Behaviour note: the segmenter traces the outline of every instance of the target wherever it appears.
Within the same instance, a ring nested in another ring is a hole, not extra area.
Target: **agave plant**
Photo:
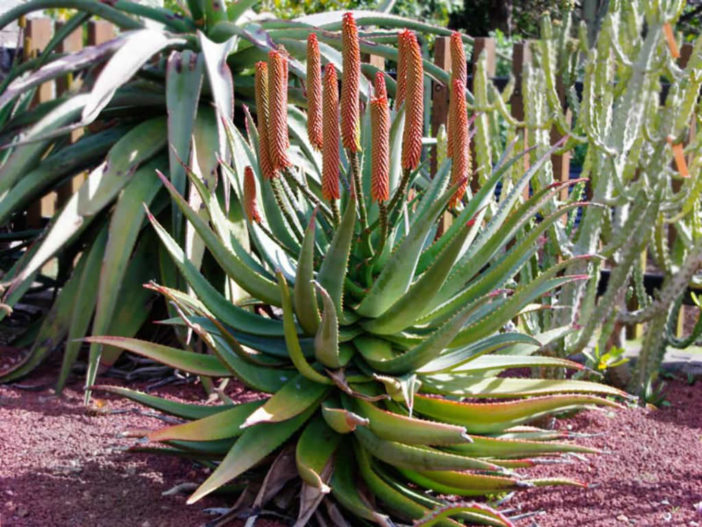
[[[568,260],[517,286],[512,279],[539,248],[538,239],[561,215],[580,204],[564,205],[524,234],[524,227],[562,185],[553,185],[521,203],[522,191],[548,154],[517,181],[510,193],[496,202],[494,188],[520,156],[504,157],[474,196],[465,198],[470,156],[464,70],[453,71],[452,154],[430,181],[422,173],[423,65],[417,39],[411,31],[401,32],[397,90],[404,98],[391,112],[383,74],[375,78],[374,96],[361,112],[358,31],[352,14],[343,17],[343,80],[339,97],[335,65],[326,63],[323,75],[308,75],[309,111],[305,151],[290,147],[285,122],[300,110],[285,105],[289,58],[276,49],[256,69],[256,122],[249,118],[246,136],[225,120],[232,165],[223,164],[224,174],[244,205],[252,251],[245,251],[223,209],[223,191],[207,186],[195,172],[187,172],[207,212],[195,209],[166,177],[161,178],[179,210],[186,217],[224,273],[224,283],[211,284],[152,213],[148,219],[190,288],[189,292],[151,283],[174,305],[179,316],[166,322],[184,325],[200,337],[212,353],[204,354],[120,336],[89,336],[88,342],[122,348],[204,378],[236,378],[270,397],[237,405],[220,392],[225,404],[213,407],[172,402],[121,387],[99,387],[185,419],[184,423],[149,433],[148,439],[165,444],[157,451],[216,461],[213,471],[189,499],[190,504],[238,479],[248,484],[255,506],[260,507],[287,481],[301,486],[297,525],[306,525],[324,499],[333,524],[344,524],[347,518],[391,526],[393,520],[425,519],[426,524],[459,525],[462,520],[493,525],[512,525],[506,516],[482,504],[466,503],[451,507],[432,492],[471,497],[536,486],[579,483],[566,479],[526,479],[513,471],[552,455],[593,450],[552,440],[569,436],[527,425],[536,418],[595,405],[619,405],[605,396],[623,396],[616,388],[584,381],[534,379],[501,375],[512,368],[539,366],[578,369],[582,366],[564,359],[534,354],[572,328],[568,327],[533,337],[503,328],[518,314],[540,308],[538,299],[583,276],[563,275]],[[231,281],[248,293],[237,306],[222,293]],[[316,37],[309,35],[307,64],[321,65]],[[453,214],[453,223],[438,231],[443,213]],[[464,53],[459,35],[452,40],[455,53]],[[280,450],[272,465],[263,462]]]
[[[42,230],[39,237],[29,238],[24,245],[31,246],[11,268],[3,268],[0,319],[5,317],[41,275],[45,263],[57,257],[60,271],[50,279],[60,290],[44,324],[23,339],[34,344],[23,362],[0,376],[5,383],[27,374],[68,337],[58,388],[62,387],[79,350],[78,338],[90,333],[134,335],[148,317],[153,295],[139,286],[144,280],[156,279],[175,288],[182,285],[176,269],[163,251],[152,255],[141,202],[148,203],[197,267],[201,266],[205,246],[176,207],[168,207],[168,198],[153,170],[159,169],[195,207],[199,196],[189,185],[184,169],[195,170],[210,185],[220,178],[217,157],[227,158],[226,137],[212,107],[231,120],[237,107],[254,104],[254,62],[282,44],[288,49],[291,74],[304,81],[307,72],[297,57],[304,57],[307,33],[318,31],[320,55],[341,68],[341,41],[333,31],[341,22],[341,12],[281,22],[250,10],[257,2],[248,0],[227,4],[222,0],[187,0],[185,15],[128,1],[100,2],[89,0],[37,0],[23,3],[0,15],[0,28],[30,12],[47,8],[74,8],[75,14],[55,36],[41,56],[17,65],[0,85],[0,202],[0,225],[17,225],[27,205],[55,189],[60,183],[89,170],[85,184]],[[369,31],[360,43],[362,50],[396,60],[398,51],[384,43],[400,25],[441,33],[448,31],[382,13],[358,12],[365,25],[388,28],[385,32]],[[62,39],[93,16],[113,23],[121,32],[115,40],[68,55],[52,53]],[[55,100],[31,107],[37,86],[69,74],[81,77],[82,87]],[[99,357],[107,366],[116,360],[120,350],[93,345],[90,350],[88,385],[95,377]],[[246,227],[239,204],[227,194],[225,210],[246,240]],[[427,62],[427,69],[437,78],[446,80],[446,73]],[[83,137],[73,144],[68,140],[71,130],[83,129]],[[290,128],[305,126],[299,114],[291,114]],[[290,90],[290,101],[304,102],[301,90]],[[362,74],[372,77],[376,69],[368,65]],[[242,292],[234,288],[231,299]]]

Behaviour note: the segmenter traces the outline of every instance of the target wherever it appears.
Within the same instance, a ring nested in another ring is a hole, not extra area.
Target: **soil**
[[[0,385],[0,524],[4,527],[64,526],[137,527],[203,526],[214,519],[212,512],[232,504],[233,499],[222,496],[209,497],[191,506],[184,505],[188,493],[162,494],[178,484],[203,481],[208,471],[190,461],[161,456],[124,452],[136,439],[122,436],[126,430],[158,428],[166,424],[134,403],[102,393],[93,408],[83,407],[81,383],[77,381],[65,389],[63,397],[56,397],[50,387],[56,372],[49,370],[21,383],[44,387],[35,391]],[[702,380],[691,386],[682,381],[671,381],[666,394],[669,405],[656,410],[633,408],[611,411],[592,410],[556,422],[556,427],[591,436],[578,439],[578,443],[603,449],[608,453],[577,459],[571,456],[569,464],[541,465],[527,471],[529,477],[566,476],[585,482],[588,488],[559,487],[530,489],[509,499],[504,504],[519,527],[616,526],[696,526],[702,524]],[[150,392],[184,402],[202,398],[201,387],[190,384],[163,386]],[[231,393],[241,399],[257,396],[234,387]],[[100,383],[121,384],[113,379],[100,379]],[[131,383],[131,388],[144,389],[143,383]],[[266,520],[256,525],[277,525]]]

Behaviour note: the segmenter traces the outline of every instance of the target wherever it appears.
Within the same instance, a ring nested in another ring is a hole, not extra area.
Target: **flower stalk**
[[[307,40],[307,65],[306,94],[308,103],[307,124],[307,131],[309,140],[313,147],[318,150],[322,149],[323,136],[322,133],[322,94],[321,61],[318,41],[316,33],[310,33]]]
[[[286,154],[289,146],[287,119],[288,60],[283,51],[269,51],[268,82],[269,123],[268,121],[270,158],[273,169],[278,171],[293,165]]]

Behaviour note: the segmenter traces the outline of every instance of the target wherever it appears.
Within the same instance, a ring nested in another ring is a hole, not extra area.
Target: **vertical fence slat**
[[[24,58],[28,59],[36,56],[46,47],[53,35],[53,22],[50,18],[41,17],[27,20],[24,44]],[[55,208],[56,194],[52,192],[29,206],[27,212],[27,226],[30,228],[37,228],[41,226],[41,218],[44,216],[51,216]],[[54,83],[49,81],[38,87],[33,101],[33,105],[49,101],[54,98]]]
[[[490,37],[476,37],[474,40],[472,59],[472,68],[473,76],[475,76],[476,66],[481,53],[485,50],[486,56],[486,68],[487,76],[490,78],[494,77],[496,73],[496,42],[494,38]]]

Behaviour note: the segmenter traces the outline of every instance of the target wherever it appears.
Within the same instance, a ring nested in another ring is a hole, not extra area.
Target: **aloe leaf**
[[[143,236],[129,263],[122,283],[119,289],[117,304],[105,333],[114,336],[133,337],[150,317],[152,313],[151,304],[155,298],[152,290],[145,288],[144,285],[157,277],[157,271],[152,264],[156,257],[155,245],[156,239],[155,235],[150,234]],[[101,363],[110,366],[115,363],[122,353],[122,349],[111,347],[103,347],[101,354]]]
[[[0,382],[9,382],[27,375],[35,368],[64,340],[69,327],[77,297],[80,292],[79,286],[86,264],[86,256],[82,256],[76,265],[70,278],[65,282],[63,287],[57,296],[51,308],[45,317],[40,327],[33,344],[26,357],[18,364],[8,371],[3,371],[0,376]]]
[[[454,238],[450,244],[440,253],[432,266],[422,274],[420,278],[412,284],[404,295],[379,317],[363,324],[364,329],[374,334],[391,334],[399,332],[412,325],[430,304],[436,291],[442,286],[462,248],[466,238],[472,226],[472,222],[468,222]]]
[[[227,301],[195,267],[192,263],[187,260],[182,250],[153,216],[147,215],[167,251],[198,297],[212,314],[230,326],[240,331],[261,335],[283,335],[283,328],[279,321],[266,318],[256,315]]]
[[[359,487],[354,477],[354,473],[355,465],[353,457],[353,451],[351,445],[343,444],[338,450],[334,471],[331,482],[332,494],[341,505],[355,515],[378,524],[383,527],[392,527],[393,525],[388,516],[375,511],[366,498],[359,491]]]
[[[524,150],[495,169],[490,177],[479,189],[444,234],[422,253],[418,266],[418,270],[422,272],[432,263],[436,256],[457,233],[466,222],[475,217],[475,226],[480,225],[487,211],[487,206],[493,198],[495,189],[498,183],[503,177],[509,168],[530,151]],[[472,242],[473,238],[477,233],[476,229],[468,238],[467,242]]]
[[[475,397],[487,397],[491,398],[506,397],[521,397],[570,392],[575,393],[598,393],[611,396],[626,397],[625,393],[618,389],[604,384],[586,381],[572,380],[540,379],[505,378],[477,376],[455,373],[457,374],[441,374],[423,375],[422,380],[426,383],[424,387],[426,391],[439,391],[443,393]]]
[[[383,410],[371,403],[355,398],[354,403],[359,415],[369,419],[369,428],[377,436],[382,439],[415,445],[446,445],[469,442],[469,438],[464,427],[457,426],[409,417]]]
[[[382,373],[402,374],[416,370],[434,359],[453,342],[466,322],[474,313],[480,307],[492,298],[487,296],[466,306],[452,318],[447,321],[429,336],[417,339],[417,344],[403,354],[386,358],[382,357],[377,358],[365,357],[371,366]]]
[[[55,153],[51,153],[40,162],[38,166],[21,177],[0,201],[0,224],[4,224],[9,219],[10,215],[20,210],[68,176],[78,173],[83,168],[88,167],[103,159],[105,154],[109,149],[128,129],[123,126],[117,126],[103,131],[85,136],[75,143],[62,148]]]
[[[509,428],[549,414],[587,407],[593,405],[601,405],[619,407],[617,403],[593,395],[571,394],[565,395],[557,394],[540,397],[495,403],[480,403],[458,402],[445,399],[437,399],[419,395],[415,396],[414,408],[417,413],[444,422],[465,426],[470,434],[495,434],[503,432]],[[497,389],[501,384],[502,378],[487,379],[480,388],[480,396],[487,398],[499,397],[500,393]],[[574,392],[578,387],[583,391],[598,389],[599,385],[587,382],[585,386],[576,384],[584,381],[554,381],[556,387],[560,382],[561,392],[571,391],[570,383],[577,383],[572,386]],[[528,390],[523,390],[524,386],[518,386],[503,397],[525,397],[530,394]],[[545,380],[535,379],[516,379],[530,381],[532,386],[549,384]],[[622,392],[610,387],[600,388],[606,393],[621,396]],[[533,389],[531,393],[540,393]]]
[[[110,220],[108,241],[106,246],[97,289],[97,302],[95,310],[95,319],[92,326],[92,333],[98,335],[106,333],[112,322],[119,298],[120,285],[123,281],[134,245],[141,230],[145,214],[143,203],[149,204],[153,199],[160,188],[160,182],[151,166],[151,170],[140,170],[121,192]],[[97,365],[100,355],[100,346],[91,346],[86,383],[88,385],[93,384],[97,373]]]
[[[338,368],[344,365],[340,357],[339,336],[339,327],[337,313],[332,299],[323,287],[315,282],[315,287],[322,298],[323,310],[320,324],[315,339],[315,355],[318,361],[324,365],[331,368]]]
[[[485,337],[498,330],[512,318],[519,313],[522,308],[530,302],[554,289],[566,284],[590,278],[586,275],[564,276],[556,278],[550,278],[551,274],[549,270],[534,280],[518,288],[512,296],[487,317],[473,321],[459,332],[453,340],[450,347],[461,346]]]
[[[451,454],[434,448],[414,446],[394,441],[385,440],[378,437],[366,427],[359,427],[353,433],[363,447],[375,457],[395,467],[412,469],[433,470],[501,470],[497,466],[491,463],[468,457]]]
[[[99,63],[125,43],[125,39],[114,39],[108,42],[95,46],[91,46],[71,54],[63,56],[45,65],[28,75],[15,79],[4,91],[0,96],[0,108],[2,108],[16,97],[45,82]]]
[[[299,324],[307,335],[316,335],[321,321],[313,282],[314,278],[314,251],[316,224],[314,213],[305,232],[298,262],[293,293],[294,297],[295,311]]]
[[[181,210],[203,240],[205,244],[224,271],[241,287],[255,297],[267,303],[274,305],[280,305],[280,299],[276,285],[260,275],[250,268],[232,251],[228,249],[200,216],[189,205],[166,178],[161,176],[161,180]]]
[[[416,471],[409,469],[398,469],[401,473],[409,480],[420,486],[445,494],[464,496],[481,496],[523,488],[527,488],[532,485],[512,477],[475,474],[467,472],[443,471]]]
[[[80,113],[87,102],[88,94],[81,94],[70,98],[51,111],[32,127],[24,133],[22,140],[23,144],[13,147],[12,153],[0,168],[0,196],[4,195],[14,184],[37,164],[51,143],[49,139],[45,138],[46,134],[51,133],[79,117]]]
[[[485,458],[511,459],[552,454],[557,454],[570,452],[581,453],[598,453],[597,449],[590,448],[573,444],[548,441],[533,441],[476,436],[470,436],[474,442],[462,445],[451,445],[448,449],[452,451],[459,452],[464,455]]]
[[[183,52],[173,51],[168,58],[166,70],[166,99],[168,118],[169,168],[170,179],[177,191],[182,194],[185,192],[186,177],[184,168],[179,160],[189,160],[192,133],[203,80],[204,60],[202,55],[189,50]],[[174,203],[173,208],[173,231],[175,239],[180,239],[180,214]]]
[[[75,302],[68,332],[68,337],[63,356],[62,364],[57,381],[57,392],[61,392],[80,351],[81,342],[77,340],[84,336],[92,318],[97,300],[97,290],[105,248],[108,241],[108,230],[106,225],[92,241],[92,245],[87,253],[85,267],[78,287],[81,294],[76,296]]]
[[[462,519],[474,522],[481,525],[490,525],[500,527],[515,527],[508,517],[496,511],[485,505],[477,503],[467,503],[469,504],[446,505],[428,513],[426,516],[415,523],[415,527],[429,527],[435,525],[442,525],[449,521],[451,516],[456,516]]]
[[[295,459],[299,475],[304,482],[318,489],[325,494],[329,493],[331,489],[324,480],[322,473],[332,457],[341,440],[342,436],[331,429],[320,415],[310,420],[297,442]]]
[[[124,14],[123,12],[107,4],[95,2],[92,0],[35,0],[30,2],[22,3],[4,12],[0,17],[0,30],[9,24],[20,17],[34,11],[50,8],[71,8],[89,12],[95,15],[105,19],[124,29],[137,29],[143,27],[141,23]]]
[[[351,246],[353,238],[356,219],[356,197],[353,192],[349,199],[339,226],[325,255],[318,274],[317,280],[326,291],[332,299],[338,313],[343,313],[343,299],[344,285]]]
[[[95,217],[97,213],[109,204],[129,181],[134,174],[134,165],[124,172],[120,169],[122,165],[109,165],[112,154],[118,146],[123,149],[124,145],[121,140],[112,150],[107,162],[91,173],[83,186],[71,198],[64,208],[52,223],[39,248],[32,258],[14,278],[10,290],[19,286],[77,235],[87,227]],[[151,173],[161,164],[161,159],[157,159],[139,168],[137,177]],[[136,136],[130,136],[130,141],[134,140]],[[142,138],[143,143],[149,142]]]
[[[170,45],[183,44],[185,40],[177,38],[169,38],[165,32],[153,29],[141,29],[136,31],[123,33],[119,38],[125,39],[124,44],[118,49],[104,67],[94,84],[90,93],[81,117],[82,124],[90,124],[110,101],[118,88],[129,80],[151,57]]]
[[[264,401],[255,401],[235,405],[235,406],[196,420],[181,424],[164,428],[148,434],[148,440],[153,441],[170,441],[174,440],[189,441],[213,441],[232,438],[240,436],[243,431],[243,425],[246,419],[252,412],[261,407]]]
[[[219,358],[214,356],[191,352],[172,347],[132,338],[105,336],[93,336],[84,338],[85,342],[119,347],[123,349],[154,360],[164,364],[193,374],[211,377],[232,377],[231,373],[222,363]]]
[[[408,496],[400,492],[389,484],[373,470],[369,454],[365,448],[355,445],[354,450],[358,459],[359,470],[362,477],[371,492],[384,503],[403,518],[414,519],[420,518],[427,514],[430,510]],[[457,526],[461,525],[456,522],[444,522],[444,525]]]
[[[273,233],[282,243],[298,252],[300,248],[299,243],[287,224],[273,194],[271,182],[263,178],[260,171],[258,154],[247,143],[237,128],[226,123],[225,129],[229,143],[229,147],[232,154],[232,160],[237,168],[242,174],[245,166],[251,166],[256,174],[257,180],[261,183],[260,187],[261,193],[262,215]],[[237,183],[234,188],[241,188],[235,171],[223,163],[224,174]],[[256,128],[251,128],[249,132],[255,144],[259,143]]]
[[[283,443],[303,425],[314,411],[314,406],[305,412],[285,421],[274,423],[263,423],[247,428],[224,458],[217,468],[210,476],[193,494],[188,500],[187,504],[192,504],[235,478],[259,462],[271,453]]]
[[[200,419],[217,414],[232,408],[234,406],[225,404],[216,406],[209,406],[177,402],[148,394],[120,386],[102,385],[89,386],[90,390],[102,391],[122,396],[156,410],[172,415],[186,419]]]
[[[322,416],[326,423],[331,429],[340,434],[347,434],[353,432],[357,426],[368,426],[369,420],[358,415],[344,408],[341,408],[338,402],[335,404],[328,400],[322,403]]]
[[[426,237],[437,217],[443,212],[457,185],[454,185],[430,206],[422,217],[417,220],[398,248],[394,252],[369,291],[357,309],[358,314],[368,317],[377,317],[384,313],[402,295],[406,293],[412,280]]]
[[[291,378],[293,374],[290,370],[282,370],[276,367],[269,365],[255,364],[236,355],[221,337],[211,336],[213,337],[204,339],[211,344],[213,352],[217,355],[221,362],[225,364],[229,371],[247,386],[255,390],[266,393],[277,393]],[[204,338],[206,335],[200,335]]]
[[[330,379],[316,371],[307,361],[302,351],[296,329],[294,319],[292,301],[288,287],[284,277],[280,271],[277,272],[282,301],[283,316],[285,339],[291,360],[299,372],[305,377],[310,380],[323,385],[333,384]]]
[[[257,4],[259,0],[241,0],[237,2],[228,6],[227,19],[229,23],[236,23],[246,12]]]
[[[249,427],[261,423],[268,423],[284,421],[292,418],[306,411],[312,407],[316,407],[329,390],[329,386],[308,380],[301,375],[297,375],[285,383],[265,404],[250,415],[244,423],[242,427]]]
[[[480,348],[476,349],[471,346],[470,352],[465,353],[466,357],[463,361],[451,353],[424,366],[419,373],[429,373],[447,371],[469,375],[475,375],[486,372],[516,368],[539,367],[556,367],[580,370],[584,368],[580,363],[554,357],[534,356],[490,355],[475,356],[484,351]],[[523,334],[523,339],[515,339],[516,334],[499,334],[484,340],[493,340],[488,351],[494,351],[493,346],[497,337],[507,336],[506,342],[499,342],[497,350],[505,345],[523,344],[533,346],[535,350],[541,347],[539,343],[533,344],[534,340]]]
[[[441,305],[442,299],[446,299],[446,295],[439,292],[434,303],[437,307],[420,318],[419,322],[427,322],[431,320],[441,320],[453,312],[457,311],[467,302],[500,287],[516,273],[540,248],[539,240],[542,234],[556,222],[560,216],[567,211],[582,205],[577,202],[563,207],[543,220],[520,241],[516,244],[479,276],[460,292]],[[542,279],[553,276],[555,272],[562,270],[563,266],[559,264],[547,270]],[[585,255],[574,258],[584,260],[592,258],[592,255]],[[450,275],[446,285],[453,279]]]
[[[546,202],[563,188],[571,183],[555,183],[537,192],[518,209],[508,216],[511,211],[507,206],[511,203],[512,193],[506,203],[501,202],[497,214],[493,216],[475,242],[457,264],[451,274],[447,291],[452,293],[473,276],[496,255],[499,250],[505,246],[525,223],[532,220]],[[579,203],[559,210],[542,221],[537,230],[543,232],[557,221],[566,211],[583,204]]]
[[[444,353],[419,369],[419,373],[426,373],[446,371],[452,371],[466,362],[479,360],[484,354],[500,350],[512,345],[519,344],[527,346],[532,346],[535,351],[541,347],[540,342],[534,338],[524,334],[518,333],[499,333],[477,341],[455,350],[451,350]]]

